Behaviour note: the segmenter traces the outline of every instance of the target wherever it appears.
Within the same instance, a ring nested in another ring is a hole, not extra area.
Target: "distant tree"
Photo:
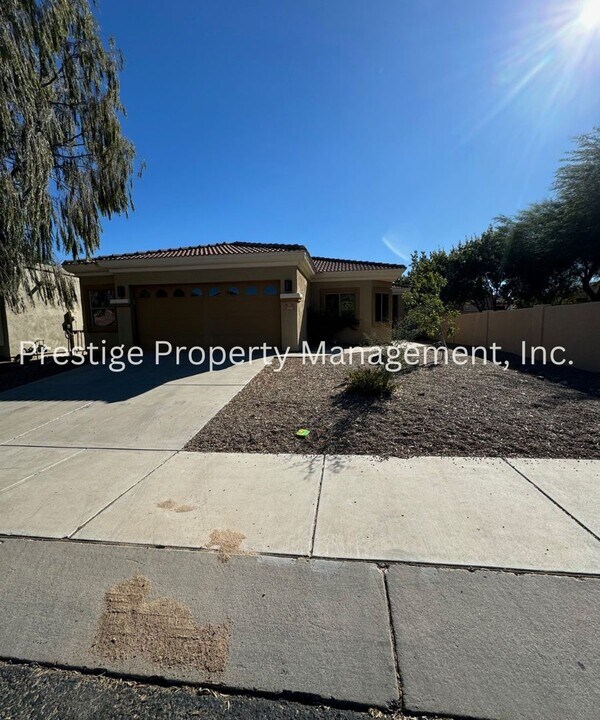
[[[406,288],[404,295],[405,313],[400,330],[402,337],[409,339],[425,339],[435,341],[441,339],[445,342],[447,338],[454,334],[455,326],[455,319],[458,313],[448,308],[441,298],[441,292],[447,282],[440,270],[440,264],[443,257],[435,254],[433,258],[423,253],[414,252],[411,256],[411,267],[403,284]]]
[[[504,277],[503,270],[507,248],[506,235],[490,226],[485,232],[460,244],[448,253],[445,265],[445,275],[447,282],[441,293],[442,300],[461,310],[465,304],[471,304],[480,311],[495,310],[499,301],[503,296]]]
[[[106,50],[99,36],[98,26],[87,0],[2,0],[0,7],[0,295],[10,306],[19,307],[22,289],[37,290],[37,297],[50,302],[69,293],[59,274],[47,271],[55,265],[55,251],[62,251],[74,257],[90,254],[99,247],[101,217],[132,210],[131,182],[135,152],[132,143],[122,135],[120,120],[124,110],[120,100],[118,73],[122,67],[122,58],[111,39]]]
[[[562,206],[562,229],[560,245],[555,248],[558,261],[562,264],[571,266],[579,278],[584,292],[590,300],[600,300],[600,288],[594,289],[591,285],[592,281],[600,276],[600,127],[596,127],[593,131],[576,138],[576,147],[564,158],[562,166],[557,170],[554,185],[558,201]]]
[[[504,267],[505,293],[517,307],[525,307],[537,304],[559,304],[572,298],[575,292],[578,280],[574,265],[565,256],[564,247],[568,240],[564,219],[564,205],[557,201],[547,201],[533,204],[513,218],[499,218],[498,232],[506,237],[507,247]]]

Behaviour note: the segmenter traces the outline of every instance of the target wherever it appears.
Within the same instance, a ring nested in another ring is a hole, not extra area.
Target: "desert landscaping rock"
[[[228,625],[230,630],[226,663],[219,675],[219,685],[252,691],[302,693],[325,699],[334,698],[367,706],[389,706],[398,696],[382,571],[370,564],[233,556],[224,564],[213,553],[97,545],[86,543],[5,539],[0,545],[0,572],[4,580],[0,586],[0,656],[80,668],[103,668],[123,674],[205,683],[215,679],[201,667],[162,662],[147,652],[111,658],[100,657],[94,648],[106,609],[106,592],[139,574],[151,584],[152,592],[145,601],[166,598],[188,608],[197,627]]]
[[[317,556],[387,560],[399,560],[446,564],[470,565],[593,573],[600,573],[600,542],[537,490],[503,460],[490,458],[424,458],[379,460],[362,456],[335,456],[326,458],[319,509],[314,551]]]
[[[597,720],[600,703],[600,614],[600,579],[487,571],[394,566],[388,571],[388,584],[403,686],[403,698],[407,712],[422,713],[426,712],[495,720]]]
[[[462,367],[454,364],[424,367],[400,377],[394,394],[388,399],[374,399],[351,395],[345,392],[345,383],[350,366],[302,365],[301,359],[289,359],[281,372],[274,372],[275,366],[266,368],[186,446],[188,450],[221,452],[363,454],[406,457],[419,456],[491,456],[581,458],[600,458],[600,378],[597,373],[555,369],[549,378],[529,368],[505,370],[480,361]],[[299,427],[311,430],[308,438],[298,438],[294,434]]]
[[[518,459],[510,458],[509,462],[535,484],[598,536],[600,536],[600,463],[589,460]]]
[[[310,545],[323,461],[322,457],[225,454],[201,454],[180,452],[82,529],[76,537],[89,539],[177,546],[214,547],[214,531],[242,534],[245,538],[239,547],[240,551],[308,554]],[[183,506],[188,512],[176,512]]]

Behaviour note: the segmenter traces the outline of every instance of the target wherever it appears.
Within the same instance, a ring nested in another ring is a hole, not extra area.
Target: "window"
[[[356,311],[356,299],[354,293],[326,293],[324,300],[324,308],[326,312],[335,315],[355,315]]]
[[[375,322],[389,322],[389,293],[376,292],[375,295]]]
[[[117,320],[116,319],[116,309],[110,306],[110,302],[114,297],[114,291],[111,289],[89,289],[89,301],[92,329],[112,330],[116,329]]]
[[[219,295],[220,293],[220,289],[217,287],[211,287],[208,293],[209,297],[215,297]]]
[[[176,298],[185,297],[185,293],[183,289],[179,288],[178,288],[173,291],[173,297],[178,297]]]
[[[247,286],[245,289],[245,295],[250,296],[256,296],[258,293],[258,289],[256,286],[250,285],[252,286]]]
[[[144,288],[140,291],[139,292],[138,297],[141,298],[148,298],[150,297],[150,293],[148,289]]]
[[[162,289],[157,290],[156,295],[157,298],[164,298],[168,297],[167,292],[165,289],[161,288]]]
[[[270,296],[277,295],[278,293],[277,287],[274,285],[266,285],[264,288],[264,295]]]
[[[227,288],[227,294],[230,296],[239,296],[239,290],[236,286],[231,286]]]

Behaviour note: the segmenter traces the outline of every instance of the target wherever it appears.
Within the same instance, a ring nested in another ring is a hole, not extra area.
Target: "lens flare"
[[[583,6],[576,22],[586,31],[594,31],[600,29],[600,0],[589,0]]]
[[[600,0],[565,0],[549,6],[538,4],[529,7],[524,5],[522,10],[515,18],[513,35],[507,37],[504,54],[497,59],[496,74],[490,79],[496,89],[495,102],[480,111],[478,118],[463,135],[461,144],[466,144],[477,133],[512,106],[520,104],[520,112],[528,112],[531,117],[537,116],[540,134],[550,127],[555,117],[570,103],[588,94],[600,67]],[[532,132],[530,142],[536,141]]]

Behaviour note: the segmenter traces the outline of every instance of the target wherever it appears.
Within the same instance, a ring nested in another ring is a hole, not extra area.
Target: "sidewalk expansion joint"
[[[320,504],[325,468],[326,457],[325,453],[322,457],[322,464],[317,496],[311,539],[310,547],[308,556],[313,557],[314,546],[315,542]]]
[[[139,484],[156,470],[163,466],[166,462],[172,458],[175,453],[174,452],[166,458],[157,466],[145,474],[136,482],[125,490],[94,514],[68,535],[67,539],[72,539],[75,534],[76,534],[97,517],[108,508],[110,507]]]
[[[314,561],[337,563],[358,563],[374,565],[381,569],[393,566],[403,566],[465,571],[473,573],[482,571],[515,575],[538,575],[553,577],[565,577],[577,580],[589,579],[600,581],[600,574],[573,570],[553,570],[529,568],[516,568],[481,565],[404,560],[321,556],[317,555],[312,556],[295,554],[259,551],[250,555],[231,555],[249,560],[263,557],[272,559]],[[79,529],[65,537],[57,537],[38,535],[26,535],[15,533],[0,533],[0,545],[7,540],[19,540],[37,542],[78,543],[76,544],[108,547],[121,547],[129,549],[163,550],[217,555],[218,551],[213,548],[103,540],[72,537]],[[82,527],[94,518],[90,518]],[[129,492],[134,486],[123,493]]]
[[[0,494],[4,493],[17,487],[29,480],[57,466],[70,460],[84,451],[84,449],[72,448],[73,451],[71,454],[44,467],[17,481],[12,484],[1,489]],[[70,448],[63,448],[66,449],[72,449]]]
[[[88,450],[109,451],[138,452],[169,452],[175,454],[182,451],[180,448],[152,448],[101,446],[79,445],[60,445],[56,444],[50,445],[28,444],[9,441],[0,444],[1,447],[17,447],[26,449],[30,448],[47,449],[51,450],[56,449],[62,449],[78,451]]]
[[[5,445],[14,444],[12,441],[19,439],[54,422],[70,415],[90,406],[97,401],[92,400],[70,410],[36,426],[16,435],[1,443],[0,445]]]
[[[391,604],[391,600],[387,577],[388,571],[388,567],[384,565],[378,565],[379,569],[382,575],[388,619],[393,658],[395,671],[398,697],[398,709],[404,711],[403,692],[403,687],[402,678],[397,648],[397,636],[394,624]]]
[[[565,514],[578,524],[582,528],[595,538],[596,540],[600,542],[600,537],[575,516],[565,508],[549,494],[542,489],[533,481],[517,468],[506,458],[501,458],[504,462],[540,492],[544,496],[556,506]]]

